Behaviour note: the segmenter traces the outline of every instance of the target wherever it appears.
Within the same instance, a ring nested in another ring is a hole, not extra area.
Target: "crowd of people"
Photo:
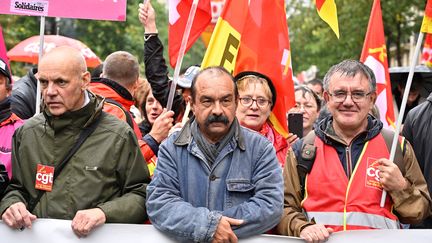
[[[83,238],[103,223],[150,223],[160,231],[181,242],[237,242],[239,238],[265,233],[300,237],[308,242],[324,242],[333,232],[345,230],[374,229],[432,228],[431,208],[432,168],[427,136],[432,130],[430,119],[432,96],[408,113],[403,131],[399,137],[394,162],[388,160],[394,131],[384,128],[378,116],[373,114],[377,87],[373,72],[365,65],[355,60],[344,60],[330,68],[322,81],[317,79],[295,87],[295,105],[288,113],[301,113],[303,120],[303,134],[283,136],[277,132],[269,118],[276,101],[277,93],[272,80],[264,74],[251,70],[244,70],[235,76],[219,65],[202,69],[193,65],[183,74],[176,90],[172,110],[167,110],[170,79],[163,55],[163,46],[158,37],[155,12],[149,1],[139,6],[139,18],[145,31],[144,56],[146,79],[140,77],[138,58],[125,51],[117,51],[107,56],[98,72],[90,73],[81,54],[71,47],[57,47],[43,56],[38,67],[13,84],[8,64],[0,59],[0,170],[6,173],[1,188],[0,213],[5,224],[15,229],[32,228],[32,222],[38,218],[68,219],[75,234]],[[36,82],[40,83],[42,96],[41,113],[35,114]],[[383,207],[380,203],[383,191],[387,192]]]

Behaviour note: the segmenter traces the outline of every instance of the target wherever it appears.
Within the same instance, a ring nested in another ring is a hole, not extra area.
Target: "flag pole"
[[[171,110],[178,80],[181,67],[187,43],[189,38],[190,32],[195,15],[198,3],[198,0],[194,0],[192,4],[188,18],[188,19],[183,36],[181,45],[179,51],[175,68],[174,73],[173,81],[171,82],[169,94],[167,104],[167,110]]]
[[[424,32],[420,31],[417,42],[413,57],[411,61],[408,78],[405,87],[405,89],[400,109],[397,122],[396,124],[396,128],[393,139],[392,144],[389,160],[393,162],[395,155],[396,148],[400,129],[405,110],[408,97],[412,82],[412,81],[414,74],[414,69],[417,63],[421,47],[422,42],[424,37]],[[384,189],[381,197],[380,206],[384,207],[386,197],[387,193]]]
[[[38,71],[39,69],[39,64],[42,57],[44,48],[43,49],[44,44],[44,40],[45,22],[45,16],[41,16],[40,23],[40,35],[39,46],[38,65]],[[41,94],[40,82],[38,81],[37,81],[36,100],[35,114],[33,115],[35,116],[40,113]]]

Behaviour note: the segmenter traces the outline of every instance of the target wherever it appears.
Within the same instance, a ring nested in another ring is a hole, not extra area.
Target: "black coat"
[[[165,60],[163,56],[163,46],[160,40],[157,36],[151,36],[145,43],[144,47],[144,51],[145,73],[147,79],[151,86],[152,92],[154,97],[161,103],[162,107],[166,107],[168,99],[171,82],[168,76],[168,68],[166,64]],[[184,109],[185,103],[181,94],[182,93],[175,92],[172,108],[175,114],[174,117],[174,121]]]
[[[431,143],[432,133],[432,94],[430,94],[426,101],[417,106],[411,110],[409,112],[405,120],[403,131],[403,136],[410,142],[412,146],[418,161],[421,169],[426,180],[430,195],[432,192],[432,147]],[[432,228],[432,217],[428,217],[424,222],[424,225],[419,227]]]
[[[13,86],[11,98],[11,106],[12,112],[22,119],[28,119],[32,117],[35,113],[36,98],[37,82],[35,75],[37,73],[37,69],[33,68],[23,77],[14,83]]]

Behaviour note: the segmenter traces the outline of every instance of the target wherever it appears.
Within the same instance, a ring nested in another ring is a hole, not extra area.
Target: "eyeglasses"
[[[298,103],[296,103],[296,104],[292,109],[296,111],[301,111],[302,109],[305,110],[309,111],[312,110],[317,110],[317,106],[313,105],[309,103],[302,104]]]
[[[341,103],[345,101],[348,95],[352,97],[351,98],[354,102],[359,103],[365,101],[366,97],[370,95],[373,92],[368,92],[368,93],[356,91],[357,92],[350,93],[343,91],[337,91],[333,94],[329,92],[328,94],[333,97],[334,101],[334,102]]]
[[[243,97],[239,98],[240,102],[243,106],[248,107],[252,106],[253,102],[256,102],[257,106],[261,108],[265,108],[267,106],[271,103],[271,101],[264,98],[258,97],[260,98],[254,99],[251,97],[245,96],[247,97]]]

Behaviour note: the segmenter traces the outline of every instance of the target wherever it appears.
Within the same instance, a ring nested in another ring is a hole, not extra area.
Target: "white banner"
[[[70,220],[38,219],[33,222],[32,229],[26,229],[22,231],[16,230],[10,228],[0,221],[0,234],[1,242],[21,242],[60,243],[77,242],[77,236],[72,232]],[[124,242],[143,243],[172,243],[176,242],[163,234],[150,225],[124,224],[106,224],[94,230],[89,236],[78,240],[85,243],[97,243],[101,242],[108,243],[120,243]],[[327,242],[330,243],[362,243],[366,242],[371,243],[383,243],[387,242],[396,243],[404,243],[408,242],[423,243],[432,243],[432,230],[362,230],[360,231],[349,231],[334,233]],[[241,243],[260,243],[264,242],[281,243],[297,243],[305,241],[298,238],[273,235],[261,235],[240,240]]]

